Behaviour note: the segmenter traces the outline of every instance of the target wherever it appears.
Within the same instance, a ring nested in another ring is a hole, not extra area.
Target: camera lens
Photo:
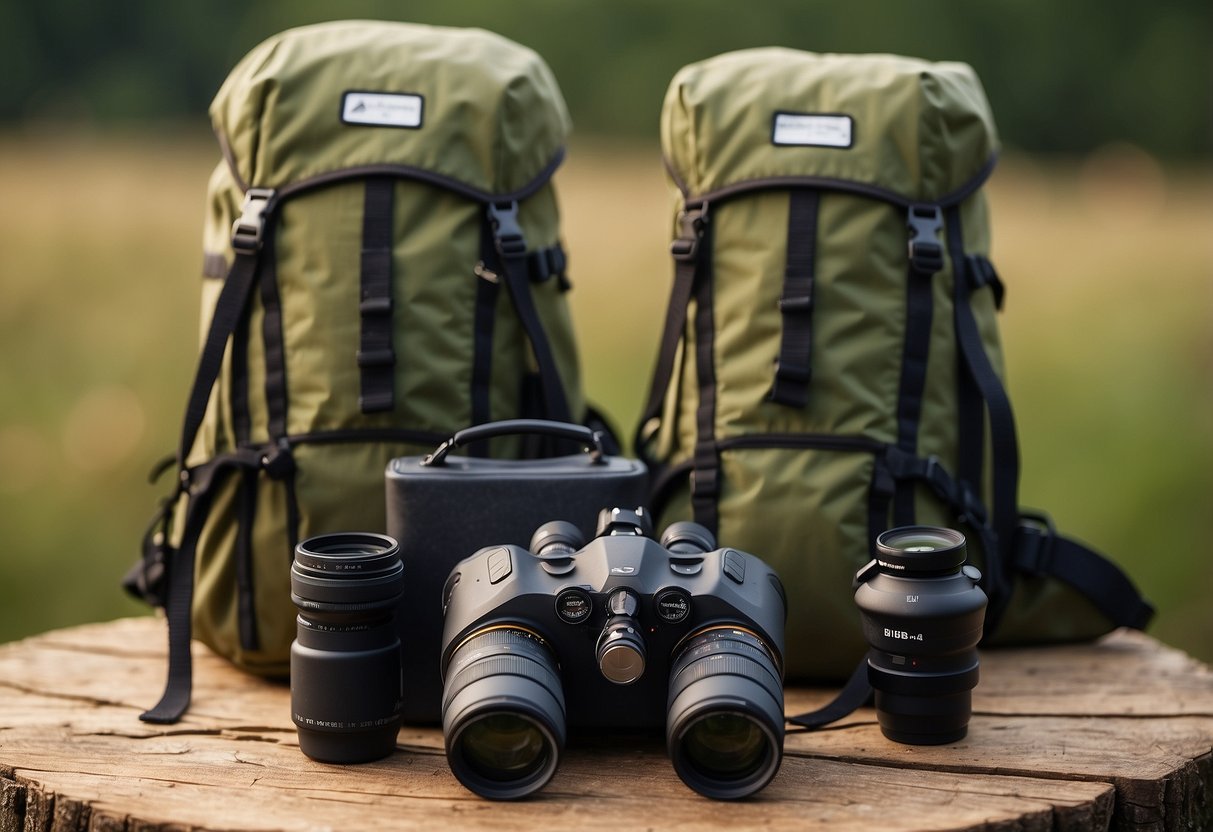
[[[444,675],[443,726],[448,762],[458,780],[476,794],[493,799],[521,798],[543,787],[555,772],[565,740],[565,716],[563,692],[554,657],[541,638],[522,627],[498,626],[471,635],[453,652]]]
[[[977,645],[981,638],[987,598],[977,584],[981,573],[966,564],[965,536],[952,529],[916,526],[890,530],[877,537],[876,559],[859,572],[855,600],[860,609],[864,635],[871,648],[868,658],[869,679],[873,687],[878,720],[885,737],[898,742],[924,745],[954,742],[965,737],[971,714],[971,692],[978,682],[979,668]]]
[[[674,769],[688,786],[703,795],[718,799],[734,799],[751,795],[766,786],[778,770],[781,760],[784,727],[782,677],[774,651],[757,635],[743,628],[722,626],[699,632],[686,641],[671,670],[667,719],[667,745]]]
[[[316,760],[340,763],[366,762],[389,755],[395,748],[403,692],[400,661],[400,645],[393,616],[403,588],[403,567],[396,542],[388,536],[368,533],[338,533],[310,538],[297,545],[291,571],[292,600],[298,608],[296,641],[292,644],[290,665],[292,713],[302,752]]]

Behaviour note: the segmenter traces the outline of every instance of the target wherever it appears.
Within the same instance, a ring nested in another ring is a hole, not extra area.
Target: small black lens
[[[870,565],[859,572],[856,598],[866,642],[872,647],[868,655],[868,676],[875,693],[875,705],[882,732],[888,739],[909,744],[945,744],[965,737],[971,714],[971,691],[978,681],[979,663],[976,646],[981,639],[987,598],[977,584],[979,573],[966,564],[965,536],[952,529],[914,526],[890,530],[878,536],[875,569]]]
[[[781,760],[784,724],[782,676],[770,647],[751,631],[723,626],[701,632],[688,640],[671,668],[667,717],[667,745],[673,767],[683,781],[698,793],[717,799],[734,799],[751,795],[766,786],[778,771]]]
[[[393,616],[403,588],[403,568],[394,539],[371,533],[341,533],[310,538],[298,544],[291,572],[292,599],[298,608],[297,637],[291,648],[291,700],[301,751],[317,760],[341,763],[365,762],[383,757],[395,750],[403,691],[400,662],[400,647]]]
[[[521,798],[541,788],[554,775],[565,738],[565,716],[563,692],[553,655],[543,641],[525,629],[506,626],[484,630],[466,639],[452,654],[445,669],[442,717],[448,762],[457,779],[476,794],[493,799]]]

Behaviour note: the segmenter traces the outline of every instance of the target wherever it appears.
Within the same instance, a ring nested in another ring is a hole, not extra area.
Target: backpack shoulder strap
[[[647,423],[660,415],[666,392],[673,378],[675,357],[686,325],[689,305],[702,258],[706,256],[703,244],[705,227],[708,221],[707,202],[688,206],[680,215],[680,233],[670,246],[675,265],[674,279],[668,304],[661,342],[647,400],[641,415],[633,444],[636,453],[643,458],[644,438]]]

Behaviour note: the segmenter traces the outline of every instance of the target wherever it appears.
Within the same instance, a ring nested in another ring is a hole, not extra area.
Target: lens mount
[[[955,572],[965,563],[967,556],[965,536],[954,529],[928,526],[906,526],[885,531],[878,536],[876,542],[876,562],[881,571],[887,574],[908,574],[919,576]]]

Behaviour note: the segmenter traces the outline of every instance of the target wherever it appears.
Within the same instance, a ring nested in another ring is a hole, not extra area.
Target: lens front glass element
[[[513,713],[490,713],[465,726],[459,738],[463,759],[478,776],[498,782],[510,782],[530,777],[544,767],[551,752],[546,737],[534,722],[522,715]]]
[[[769,737],[753,719],[738,713],[723,712],[709,714],[700,718],[687,728],[682,740],[685,759],[704,776],[719,780],[735,780],[750,777],[766,765],[770,754]]]

